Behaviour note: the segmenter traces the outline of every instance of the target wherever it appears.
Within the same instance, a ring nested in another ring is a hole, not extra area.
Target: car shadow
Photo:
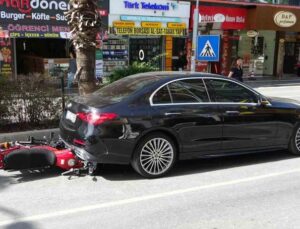
[[[0,174],[0,192],[6,188],[11,182],[11,178],[6,176],[1,176]]]
[[[171,177],[187,175],[219,170],[245,166],[256,164],[259,164],[295,158],[295,156],[291,155],[286,151],[277,151],[273,152],[256,153],[241,155],[221,157],[207,158],[188,160],[182,161],[178,161],[174,167],[166,177]],[[98,178],[102,177],[104,179],[112,181],[118,181],[141,180],[145,179],[138,174],[128,165],[107,165],[100,165],[92,179],[94,182],[98,182]],[[57,168],[53,168],[40,171],[38,170],[29,171],[25,170],[7,177],[0,177],[0,192],[3,185],[23,183],[60,176],[63,171]],[[84,173],[78,176],[73,174],[65,176],[68,180],[76,179],[82,177],[89,176]]]
[[[207,172],[226,169],[237,167],[249,166],[250,165],[267,163],[295,158],[295,156],[291,155],[286,151],[276,151],[272,152],[256,153],[251,154],[239,155],[222,157],[218,157],[197,159],[190,160],[178,161],[174,167],[166,177],[171,177],[187,175]],[[105,165],[98,173],[97,175],[102,177],[105,179],[113,181],[136,180],[144,179],[131,168],[131,166],[127,166]]]
[[[10,184],[16,184],[21,183],[34,181],[44,179],[60,176],[62,172],[62,170],[54,168],[48,168],[50,169],[34,170],[24,170],[17,172],[19,173],[14,173],[10,176]],[[7,173],[11,172],[13,171],[8,170]]]

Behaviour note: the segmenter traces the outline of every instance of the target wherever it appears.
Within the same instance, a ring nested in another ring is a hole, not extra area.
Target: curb
[[[54,139],[58,139],[59,133],[59,129],[57,128],[53,128],[55,129],[34,130],[30,131],[18,132],[8,133],[0,134],[0,142],[13,141],[17,141],[26,140],[31,136],[38,139],[42,139],[45,137],[49,139],[50,133],[53,132],[54,134]]]

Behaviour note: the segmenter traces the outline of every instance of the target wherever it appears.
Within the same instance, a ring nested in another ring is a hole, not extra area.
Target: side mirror
[[[271,106],[271,104],[266,98],[262,97],[260,99],[260,105],[263,106]]]

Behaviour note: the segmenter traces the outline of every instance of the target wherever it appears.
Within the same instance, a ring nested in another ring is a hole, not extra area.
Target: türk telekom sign
[[[0,0],[0,25],[4,31],[8,32],[11,37],[48,38],[67,38],[68,36],[69,29],[64,13],[66,11],[69,9],[68,0]]]
[[[246,26],[246,22],[247,10],[243,8],[232,8],[220,7],[200,6],[199,9],[199,23],[220,23],[221,25],[221,29],[244,29]],[[192,11],[193,12],[194,12],[195,6],[193,6]],[[194,23],[190,23],[191,26]]]

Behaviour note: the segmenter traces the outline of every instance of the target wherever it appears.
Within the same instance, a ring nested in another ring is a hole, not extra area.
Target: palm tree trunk
[[[96,88],[95,79],[95,47],[91,47],[83,49],[77,49],[76,52],[77,59],[76,57],[78,73],[77,75],[78,79],[79,94],[81,95],[85,95],[94,92]]]
[[[69,11],[65,13],[70,29],[72,38],[71,38],[76,51],[77,71],[75,76],[78,81],[79,85],[79,94],[84,95],[88,94],[92,92],[96,89],[95,70],[95,56],[96,36],[100,29],[101,25],[101,21],[100,16],[97,9],[97,0],[70,0],[70,5],[71,7]]]

